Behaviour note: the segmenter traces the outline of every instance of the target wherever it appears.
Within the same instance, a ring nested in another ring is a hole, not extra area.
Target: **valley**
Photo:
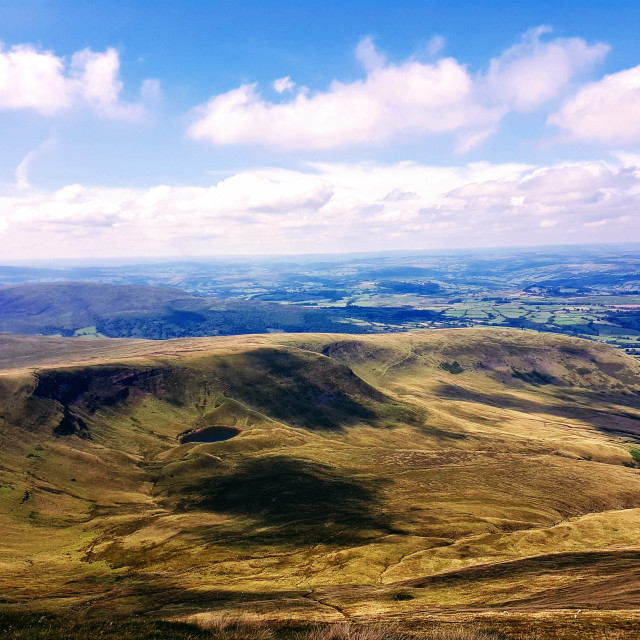
[[[640,355],[640,259],[637,245],[581,245],[538,248],[522,248],[307,256],[224,258],[169,262],[153,261],[129,263],[110,262],[89,267],[73,263],[54,266],[0,266],[0,332],[86,337],[117,337],[157,339],[278,332],[386,333],[420,329],[489,326],[570,335],[606,343],[635,356]]]
[[[547,638],[569,638],[578,626],[584,637],[598,637],[603,628],[630,639],[640,586],[640,472],[635,454],[640,440],[640,363],[610,346],[565,336],[494,328],[469,328],[376,335],[278,334],[152,341],[0,336],[0,523],[3,533],[0,609],[5,615],[70,613],[84,620],[138,617],[209,624],[221,616],[252,614],[276,624],[394,621],[425,629],[443,624],[484,625],[525,638],[544,628]],[[221,428],[234,432],[233,438],[212,442],[186,442],[185,435]]]

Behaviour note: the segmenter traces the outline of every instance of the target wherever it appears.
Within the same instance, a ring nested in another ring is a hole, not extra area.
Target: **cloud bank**
[[[356,48],[356,56],[366,70],[366,77],[350,82],[333,81],[326,91],[311,92],[307,87],[297,87],[289,77],[276,80],[273,85],[278,94],[293,94],[278,101],[270,101],[261,94],[256,84],[244,84],[233,90],[215,96],[195,110],[194,119],[187,132],[190,137],[219,145],[238,144],[258,144],[289,149],[329,149],[362,144],[375,144],[409,138],[416,135],[456,134],[458,150],[465,150],[481,142],[495,132],[500,121],[510,111],[531,111],[548,101],[561,96],[571,82],[592,69],[607,54],[608,46],[599,43],[591,45],[579,38],[543,40],[550,28],[540,27],[525,33],[521,41],[490,61],[488,71],[474,74],[462,63],[451,57],[444,57],[432,62],[410,59],[399,64],[390,63],[377,49],[370,38],[363,39]],[[432,50],[436,54],[445,43],[438,40]]]
[[[540,162],[536,164],[481,162],[448,167],[413,163],[304,163],[305,153],[298,154],[301,170],[270,168],[243,170],[208,187],[156,185],[150,188],[108,188],[78,184],[40,191],[29,178],[38,155],[56,146],[54,138],[16,159],[14,180],[0,191],[0,240],[4,258],[160,255],[279,254],[639,240],[640,236],[640,156],[633,155],[640,138],[640,66],[620,71],[585,84],[586,75],[606,56],[609,46],[576,38],[553,38],[548,27],[537,27],[476,72],[454,58],[441,55],[446,44],[440,36],[426,44],[425,56],[392,63],[368,37],[361,40],[354,52],[363,69],[362,78],[347,82],[333,81],[325,91],[312,92],[287,75],[273,80],[266,98],[256,84],[246,84],[215,96],[195,110],[188,132],[191,137],[219,145],[245,144],[308,151],[363,145],[389,146],[403,140],[422,146],[421,136],[449,136],[461,153],[493,136],[508,113],[537,114],[532,119],[556,128],[562,140],[615,145],[617,161]],[[119,53],[113,48],[99,53],[86,48],[67,59],[29,45],[0,47],[0,111],[26,110],[49,117],[84,109],[108,119],[135,121],[145,117],[145,106],[159,97],[159,83],[145,80],[134,103],[124,100]]]
[[[563,242],[624,241],[640,233],[640,158],[623,155],[618,163],[578,162],[547,166],[477,163],[456,167],[437,167],[405,163],[393,165],[329,164],[315,165],[307,172],[267,169],[236,174],[209,187],[174,187],[162,185],[147,189],[117,189],[71,185],[51,192],[13,192],[0,198],[0,227],[5,259],[18,259],[30,255],[44,257],[157,255],[282,254],[318,252],[541,244]]]

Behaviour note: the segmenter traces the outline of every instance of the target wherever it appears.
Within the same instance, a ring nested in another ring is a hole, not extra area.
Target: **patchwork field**
[[[85,625],[134,616],[215,626],[223,616],[252,616],[280,625],[390,623],[407,630],[492,628],[516,638],[636,638],[640,591],[640,362],[606,345],[553,334],[478,328],[349,337],[327,334],[287,334],[153,341],[0,336],[0,611],[7,626],[24,614],[62,615]],[[233,428],[225,441],[185,443],[215,427]]]

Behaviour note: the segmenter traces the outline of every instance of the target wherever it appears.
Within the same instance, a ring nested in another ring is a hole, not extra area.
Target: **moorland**
[[[569,336],[509,329],[477,327],[369,335],[285,334],[190,338],[164,341],[0,335],[0,625],[8,638],[288,638],[375,640],[384,637],[498,638],[634,638],[639,624],[640,562],[640,363],[621,350]],[[199,442],[219,428],[226,428],[224,441]]]

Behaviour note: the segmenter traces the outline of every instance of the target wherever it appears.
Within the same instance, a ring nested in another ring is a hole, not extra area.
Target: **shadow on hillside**
[[[401,583],[405,587],[428,589],[441,588],[464,588],[471,594],[483,583],[536,579],[541,587],[537,593],[521,597],[517,590],[510,592],[501,605],[543,605],[549,607],[567,606],[576,607],[607,607],[613,609],[635,607],[640,589],[640,553],[634,549],[605,551],[556,553],[468,567]],[[570,574],[583,579],[558,586],[558,576]]]
[[[138,367],[98,365],[71,369],[56,369],[40,372],[36,376],[36,386],[33,392],[34,398],[57,401],[65,407],[77,406],[91,414],[105,407],[111,407],[124,403],[137,394],[148,394],[177,405],[183,403],[187,386],[187,370],[179,367]]]
[[[317,544],[323,542],[334,544],[354,543],[391,531],[390,525],[382,510],[377,486],[359,479],[349,478],[325,465],[299,459],[279,456],[246,461],[228,475],[204,478],[182,489],[176,506],[178,510],[201,510],[250,517],[255,523],[251,531],[241,532],[242,541],[270,544]]]
[[[578,573],[606,576],[618,572],[625,572],[640,570],[640,553],[635,550],[607,550],[603,551],[583,551],[555,553],[500,562],[483,564],[448,571],[440,574],[403,582],[404,587],[426,588],[445,584],[451,586],[456,584],[484,580],[500,580],[530,575],[549,574],[573,570]]]
[[[311,430],[337,430],[361,422],[373,424],[377,421],[376,404],[383,403],[389,399],[355,375],[348,367],[315,354],[302,356],[275,349],[262,348],[228,359],[219,366],[224,381],[228,386],[225,394],[270,417],[288,424]]]
[[[639,408],[640,402],[637,397],[621,394],[600,394],[579,390],[574,391],[563,389],[563,397],[549,397],[549,402],[537,402],[517,395],[495,393],[491,394],[467,389],[456,385],[444,384],[437,387],[434,392],[437,397],[450,400],[473,403],[521,412],[528,414],[545,414],[564,419],[573,419],[581,421],[601,431],[609,433],[622,433],[640,438],[640,421],[634,415],[613,409],[611,411],[596,408],[598,404],[607,403]]]

